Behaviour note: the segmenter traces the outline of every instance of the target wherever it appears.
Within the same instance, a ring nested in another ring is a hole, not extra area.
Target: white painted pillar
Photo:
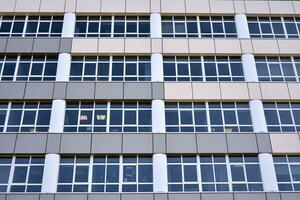
[[[44,193],[56,193],[57,191],[57,187],[59,171],[60,157],[58,154],[46,154],[45,159],[44,169],[43,176],[42,184],[42,188],[41,192]]]
[[[250,34],[248,26],[247,18],[245,14],[236,14],[235,17],[235,21],[236,27],[238,38],[250,38]]]
[[[56,81],[69,81],[69,77],[71,65],[71,54],[67,53],[60,53],[58,57],[58,63],[57,70]]]
[[[250,108],[251,117],[253,125],[254,132],[257,133],[266,133],[268,132],[267,129],[266,121],[264,113],[263,105],[261,100],[250,100],[249,104]]]
[[[162,36],[162,32],[161,17],[160,13],[152,13],[150,16],[150,26],[151,38],[161,38]]]
[[[246,83],[247,82],[258,82],[258,77],[256,68],[255,59],[253,55],[254,54],[243,54],[242,57],[242,61],[243,69]]]
[[[265,192],[278,192],[279,189],[278,188],[276,175],[275,168],[273,160],[272,155],[268,153],[262,153],[258,155],[261,173],[263,185],[263,188]]]
[[[153,53],[151,56],[151,81],[162,82],[164,81],[163,72],[163,58],[162,54],[158,53]]]
[[[62,37],[74,37],[75,27],[76,21],[76,17],[75,13],[65,13],[63,23],[62,33]]]
[[[168,186],[167,167],[167,158],[166,154],[154,154],[153,157],[153,188],[154,188],[153,192],[168,192]]]
[[[65,113],[66,105],[66,101],[64,100],[53,100],[52,105],[52,110],[50,120],[50,125],[49,132],[52,133],[63,133],[64,123]]]
[[[162,100],[152,100],[152,132],[155,133],[164,133],[166,132],[165,123],[165,108],[164,101]]]

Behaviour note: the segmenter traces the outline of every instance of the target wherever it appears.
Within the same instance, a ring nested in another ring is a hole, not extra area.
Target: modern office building
[[[0,0],[0,196],[0,200],[202,200],[300,200],[300,1],[276,0]]]

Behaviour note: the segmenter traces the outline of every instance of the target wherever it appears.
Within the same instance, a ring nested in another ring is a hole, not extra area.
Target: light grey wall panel
[[[55,196],[55,200],[87,200],[87,194],[56,194]]]
[[[45,153],[47,137],[47,134],[34,134],[32,133],[30,134],[21,133],[17,135],[16,147],[15,148],[15,153]]]
[[[91,194],[88,196],[88,200],[120,200],[121,196],[120,194]]]
[[[5,200],[6,199],[6,195],[4,194],[2,195],[0,195],[0,200]]]
[[[24,95],[25,88],[26,84],[25,82],[1,82],[0,85],[0,98],[3,99],[23,99]]]
[[[157,82],[153,82],[152,85],[152,98],[155,99],[164,99],[164,83]]]
[[[263,193],[235,193],[234,195],[234,199],[237,200],[266,200],[266,195]]]
[[[161,133],[156,133],[158,134],[153,134],[153,153],[166,153],[166,135]]]
[[[60,40],[59,38],[36,38],[34,41],[33,49],[33,53],[57,53],[59,52]]]
[[[183,194],[177,193],[175,194],[169,194],[169,200],[200,200],[201,196],[200,198],[200,193],[196,194],[198,193],[194,194]]]
[[[73,82],[69,82],[67,86],[67,91],[66,98],[69,99],[94,99],[95,85],[95,83],[89,83]]]
[[[41,193],[40,198],[39,200],[54,200],[55,197],[54,194],[42,194]]]
[[[91,134],[78,134],[72,133],[74,134],[62,134],[61,141],[60,153],[68,153],[72,154],[81,153],[90,153],[91,143]]]
[[[231,153],[242,153],[240,152],[247,153],[258,153],[258,151],[256,139],[255,134],[226,134],[228,146],[228,152]]]
[[[168,134],[166,135],[167,141],[167,153],[197,153],[196,141],[196,137],[195,134],[189,134],[182,133],[178,134]]]
[[[153,200],[153,194],[123,194],[121,198],[123,200]]]
[[[24,99],[52,99],[53,94],[54,82],[50,83],[46,82],[28,82],[26,85],[25,94]]]
[[[198,153],[226,153],[228,152],[227,147],[227,140],[225,134],[198,134],[196,135],[197,139]]]
[[[7,134],[1,133],[0,136],[0,153],[3,154],[7,154],[5,153],[11,154],[9,153],[14,153],[15,146],[16,140],[17,135],[15,134]]]
[[[300,193],[299,192],[287,193],[289,192],[285,193],[281,193],[281,200],[299,200],[300,198]]]
[[[113,153],[118,154],[122,153],[122,134],[92,134],[92,144],[91,153],[102,153],[104,154],[109,153]]]
[[[66,95],[66,93],[67,83],[65,82],[55,82],[53,95],[53,99],[65,99]]]
[[[155,194],[154,195],[154,199],[157,200],[168,200],[168,194],[166,194],[160,193],[162,194],[157,193]]]
[[[124,99],[152,99],[152,94],[151,83],[144,83],[138,82],[140,83],[135,83],[129,82],[131,83],[125,82],[124,83]]]
[[[265,134],[259,133],[257,134],[256,135],[257,139],[258,151],[261,153],[272,153],[272,149],[271,145],[270,136],[269,134]]]
[[[266,196],[267,200],[281,200],[280,193],[266,193]]]
[[[146,133],[144,134],[140,133],[137,134],[123,134],[123,153],[146,153],[153,153],[152,134],[148,134]]]
[[[6,45],[7,43],[7,39],[5,38],[0,38],[0,52],[5,52]]]
[[[231,193],[202,193],[201,196],[202,200],[233,200],[233,194]]]
[[[99,82],[101,83],[96,83],[95,99],[123,99],[123,88],[124,90],[123,83],[121,82],[117,82],[111,83]]]
[[[6,51],[8,53],[21,53],[19,52],[26,53],[31,53],[32,51],[34,39],[26,38],[11,38],[7,40]]]
[[[7,196],[6,200],[24,200],[24,195],[20,194],[10,194],[12,195],[7,195]],[[37,194],[29,194],[31,195],[26,195],[26,200],[39,200],[39,195]]]
[[[72,44],[72,39],[70,38],[62,38],[60,41],[59,52],[62,53],[69,53],[71,52]]]
[[[46,153],[59,153],[60,149],[60,146],[61,134],[57,134],[52,133],[48,134],[48,135],[46,147]]]

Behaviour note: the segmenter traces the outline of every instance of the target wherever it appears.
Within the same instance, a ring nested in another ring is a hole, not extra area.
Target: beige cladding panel
[[[126,0],[126,13],[150,13],[150,0]]]
[[[76,1],[78,0],[66,0],[65,8],[65,12],[75,12],[76,10]]]
[[[162,53],[162,39],[151,39],[151,49],[152,53]]]
[[[126,5],[125,7],[125,0],[102,0],[101,8],[101,12],[108,13],[125,13],[126,10],[125,9]]]
[[[290,100],[289,92],[288,91],[287,84],[285,83],[260,83],[262,95],[263,100]]]
[[[261,39],[253,39],[252,41],[253,51],[254,49],[254,54],[279,54],[279,50],[278,46],[277,41],[272,39],[273,40]]]
[[[258,83],[246,83],[248,84],[249,98],[252,99],[262,99],[262,96],[260,88],[260,84]]]
[[[205,14],[210,14],[209,0],[187,0],[185,1],[186,9],[186,13],[189,14],[200,14],[198,13]]]
[[[295,14],[300,14],[300,1],[292,1],[293,6],[294,8]]]
[[[292,2],[288,0],[284,0],[286,1],[267,1],[269,2],[269,6],[270,8],[271,14],[294,14],[294,11]]]
[[[248,90],[247,83],[220,83],[221,92],[221,96],[222,100],[249,100],[249,95]]]
[[[210,7],[211,13],[216,14],[231,14],[235,13],[233,2],[234,1],[222,0],[210,0]]]
[[[269,14],[270,12],[269,8],[268,1],[255,0],[251,1],[245,1],[246,11],[246,13],[251,14]]]
[[[0,12],[13,12],[15,7],[16,0],[0,0]]]
[[[186,39],[163,39],[163,53],[170,54],[179,54],[181,53],[185,54],[189,53],[188,40]]]
[[[288,40],[280,39],[279,41],[278,39],[278,44],[280,53],[283,54],[300,54],[300,40],[296,40],[292,39],[293,40]]]
[[[107,54],[113,53],[117,53],[124,54],[125,44],[125,43],[124,39],[120,38],[113,38],[109,39],[99,39],[98,53],[109,53]]]
[[[236,14],[237,13],[246,13],[246,9],[245,6],[244,1],[236,0],[234,1],[233,1]]]
[[[251,40],[249,39],[240,39],[240,41],[241,49],[242,53],[253,53],[253,49]]]
[[[151,0],[151,13],[157,13],[161,12],[161,5],[160,0]]]
[[[299,102],[300,98],[300,84],[298,83],[287,83],[290,96],[291,99],[294,100],[298,100]]]
[[[89,53],[93,54],[97,53],[98,45],[98,39],[92,38],[75,38],[77,39],[73,39],[72,45],[72,49],[71,52],[74,53]]]
[[[168,100],[187,100],[191,101],[193,99],[192,96],[192,90],[191,83],[177,83],[173,82],[171,83],[165,83],[165,99]]]
[[[270,134],[270,138],[272,147],[273,153],[280,153],[278,154],[287,153],[299,153],[300,151],[300,142],[299,135],[297,134],[290,134],[285,133],[281,134]]]
[[[203,82],[205,83],[192,83],[193,97],[196,100],[220,100],[221,98],[221,94],[220,90],[219,83],[209,83]]]
[[[161,0],[161,12],[164,13],[185,13],[185,0]]]
[[[150,54],[151,52],[151,40],[147,39],[125,39],[125,52],[127,53],[144,54]]]
[[[97,0],[77,0],[76,8],[76,12],[78,13],[82,12],[83,13],[99,13],[100,11],[101,1]]]
[[[15,8],[15,12],[39,12],[40,6],[40,1],[42,0],[17,0]]]
[[[41,0],[40,12],[51,12],[51,13],[55,12],[59,12],[61,13],[65,11],[65,4],[66,0]]]
[[[215,39],[216,53],[219,54],[239,54],[241,53],[241,49],[240,42],[238,39]]]
[[[215,47],[214,40],[212,39],[190,39],[188,40],[189,44],[189,49],[191,54],[200,54],[204,53],[209,54],[215,54]]]

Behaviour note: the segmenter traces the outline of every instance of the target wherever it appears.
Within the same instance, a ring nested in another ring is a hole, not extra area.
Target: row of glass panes
[[[151,60],[149,56],[73,56],[71,64],[69,81],[151,81]],[[163,65],[164,81],[245,81],[244,74],[241,58],[236,56],[163,56]],[[3,81],[55,81],[57,70],[58,56],[6,56],[0,56],[0,79]],[[259,81],[300,81],[300,57],[265,57],[257,56],[255,59],[257,73]]]
[[[263,191],[263,187],[258,157],[254,155],[203,155],[191,156],[167,156],[167,162],[168,192],[196,192],[200,191],[207,192],[242,191]],[[77,156],[61,157],[60,162],[57,192],[153,192],[153,172],[152,157],[146,156]],[[0,157],[0,192],[41,192],[44,167],[44,156],[15,156],[13,157]],[[277,183],[280,191],[300,191],[300,156],[286,156],[273,156]]]
[[[91,103],[83,102],[67,103],[65,114],[64,128],[64,132],[152,132],[152,124],[151,103],[143,102],[95,102]],[[246,132],[253,132],[250,110],[248,103],[230,102],[223,103],[211,102],[204,103],[200,102],[188,103],[167,103],[166,101],[165,106],[166,132],[231,132],[235,133]],[[52,105],[50,103],[36,102],[13,102],[9,103],[0,103],[0,132],[48,132],[49,128]],[[300,132],[300,103],[286,103],[282,102],[272,103],[263,103],[268,132]]]

